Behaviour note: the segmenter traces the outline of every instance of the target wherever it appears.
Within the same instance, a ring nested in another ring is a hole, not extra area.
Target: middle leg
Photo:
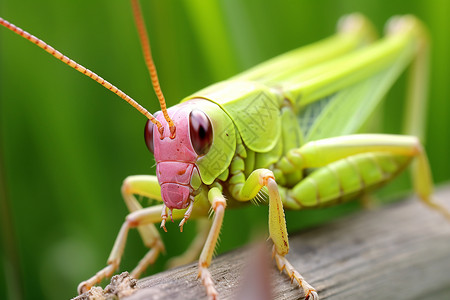
[[[285,270],[291,281],[295,281],[303,288],[306,299],[314,300],[319,299],[316,291],[294,268],[285,257],[289,251],[288,233],[287,232],[282,200],[279,193],[278,186],[271,170],[265,169],[257,169],[251,173],[247,179],[243,182],[238,183],[230,187],[235,199],[241,201],[249,201],[256,197],[263,187],[267,188],[269,196],[269,235],[274,244],[273,251],[273,255],[278,268],[281,271]]]

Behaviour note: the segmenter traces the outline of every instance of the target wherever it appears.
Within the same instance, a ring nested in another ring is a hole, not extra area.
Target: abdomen
[[[286,192],[285,204],[287,208],[310,208],[328,206],[341,202],[350,200],[362,194],[375,189],[390,181],[400,173],[409,163],[411,157],[396,156],[386,153],[363,153],[346,158],[323,167],[314,171],[291,189]]]

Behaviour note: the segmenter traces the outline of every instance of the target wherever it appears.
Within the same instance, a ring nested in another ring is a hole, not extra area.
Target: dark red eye
[[[206,154],[210,148],[212,144],[213,136],[213,131],[211,123],[209,119],[206,114],[201,111],[197,110],[193,110],[190,114],[189,118],[190,124],[190,134],[191,142],[197,154],[200,155]]]
[[[144,134],[145,140],[147,147],[151,153],[154,153],[153,134],[153,132],[154,124],[148,120],[147,121],[145,125]]]

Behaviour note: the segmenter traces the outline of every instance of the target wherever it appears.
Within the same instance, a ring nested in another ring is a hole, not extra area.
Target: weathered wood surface
[[[430,210],[415,198],[386,206],[373,211],[364,211],[310,230],[290,235],[290,251],[288,258],[292,264],[318,291],[321,299],[450,299],[450,222],[434,211]],[[126,300],[154,299],[206,299],[204,288],[196,278],[198,266],[194,263],[189,265],[154,275],[140,280],[138,284],[140,289]],[[220,295],[220,299],[235,299],[236,292],[240,286],[240,276],[248,266],[246,256],[252,249],[244,248],[221,255],[214,259],[210,269]],[[270,271],[273,284],[274,299],[303,299],[301,290],[273,267]],[[436,197],[450,209],[450,187],[438,189]]]

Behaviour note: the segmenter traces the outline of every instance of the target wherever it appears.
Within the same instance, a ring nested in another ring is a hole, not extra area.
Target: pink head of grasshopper
[[[131,0],[135,19],[146,63],[148,67],[153,87],[160,103],[162,113],[156,118],[138,103],[116,87],[101,77],[61,53],[43,41],[5,20],[0,17],[0,24],[35,44],[56,58],[99,83],[123,99],[148,118],[146,126],[145,135],[147,145],[154,154],[157,164],[157,177],[161,187],[161,195],[165,205],[162,214],[163,220],[161,226],[166,230],[164,223],[167,217],[167,207],[171,215],[172,209],[183,209],[188,208],[184,218],[180,224],[181,231],[184,223],[188,219],[193,206],[193,198],[198,193],[201,182],[199,172],[195,163],[198,157],[207,151],[212,142],[212,127],[208,118],[202,111],[190,109],[186,106],[180,105],[171,109],[167,110],[165,100],[160,87],[154,63],[151,54],[150,46],[143,20],[138,0]],[[155,125],[158,130],[153,130]]]
[[[173,121],[177,130],[175,136],[171,137],[168,123],[164,123],[164,117],[162,113],[155,116],[164,126],[163,134],[156,130],[154,125],[148,120],[145,129],[145,138],[148,149],[153,153],[157,164],[156,173],[161,189],[161,195],[164,202],[164,206],[162,216],[163,220],[161,227],[165,228],[164,224],[167,217],[166,209],[169,209],[170,216],[173,209],[188,209],[183,220],[180,224],[181,230],[192,209],[194,197],[199,191],[200,177],[199,171],[196,164],[197,160],[202,154],[206,153],[211,145],[212,139],[212,128],[211,123],[205,113],[199,110],[193,110],[191,106],[182,104],[169,109],[168,114]]]

